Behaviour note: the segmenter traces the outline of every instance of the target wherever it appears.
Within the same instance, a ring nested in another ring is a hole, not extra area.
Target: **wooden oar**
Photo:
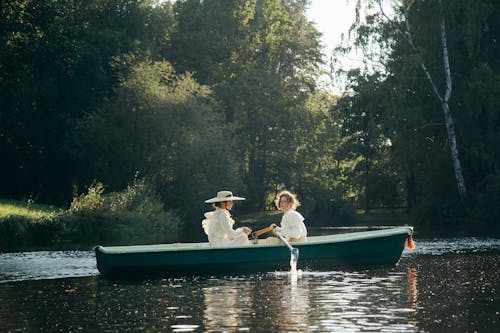
[[[251,234],[254,239],[255,239],[261,235],[271,231],[275,229],[276,227],[276,225],[272,225],[270,226],[265,228],[254,232]]]
[[[296,262],[298,261],[299,255],[299,249],[292,247],[292,245],[287,241],[285,237],[280,234],[279,232],[275,232],[275,233],[280,239],[289,249]]]

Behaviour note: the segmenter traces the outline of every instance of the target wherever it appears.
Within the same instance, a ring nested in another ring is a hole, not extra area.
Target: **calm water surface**
[[[109,279],[101,277],[96,270],[94,254],[90,251],[55,251],[0,254],[0,332],[337,332],[498,332],[500,313],[499,281],[500,273],[500,239],[457,238],[417,240],[417,250],[405,251],[397,266],[391,268],[361,271],[302,272],[294,276],[287,272],[274,272],[239,276],[131,279]]]

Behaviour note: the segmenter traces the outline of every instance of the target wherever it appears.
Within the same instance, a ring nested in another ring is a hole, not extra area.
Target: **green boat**
[[[214,246],[207,243],[180,243],[105,247],[96,245],[95,250],[98,270],[103,275],[144,274],[161,274],[167,276],[206,275],[257,272],[268,272],[284,270],[290,270],[291,250],[283,244],[266,244],[261,239],[255,244],[236,246]],[[399,260],[407,242],[411,241],[413,227],[395,227],[386,229],[320,236],[311,236],[304,242],[291,243],[293,247],[299,250],[300,256],[297,265],[297,269],[306,270],[317,270],[321,271],[349,267],[366,268],[376,266],[395,265]]]

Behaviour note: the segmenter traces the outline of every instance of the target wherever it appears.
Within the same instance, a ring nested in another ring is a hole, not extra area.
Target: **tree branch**
[[[446,85],[446,91],[444,97],[444,101],[448,102],[451,95],[452,89],[452,83],[450,66],[449,61],[447,45],[446,38],[446,31],[445,27],[444,14],[442,8],[441,0],[439,0],[441,15],[441,24],[440,22],[441,30],[441,41],[443,52],[443,61],[445,73]]]
[[[382,4],[382,0],[377,0],[378,5],[380,10],[382,14],[395,28],[407,41],[411,48],[415,53],[419,53],[414,43],[409,22],[408,17],[409,17],[408,13],[410,8],[413,3],[412,1],[408,6],[402,6],[404,13],[404,20],[406,28],[406,31],[401,30],[397,24],[387,15],[383,9]],[[443,102],[443,98],[439,92],[432,78],[432,77],[425,64],[421,59],[419,62],[420,66],[424,73],[432,88],[434,93],[441,103]],[[444,26],[444,17],[441,22]],[[451,89],[449,93],[451,94]],[[446,57],[447,60],[447,54]]]

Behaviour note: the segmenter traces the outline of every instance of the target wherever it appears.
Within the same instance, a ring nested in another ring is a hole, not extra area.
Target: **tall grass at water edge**
[[[8,200],[0,200],[0,251],[23,250],[65,243],[71,249],[76,244],[94,244],[121,245],[154,242],[164,242],[174,239],[177,235],[181,222],[180,218],[172,212],[166,210],[150,184],[137,180],[121,192],[104,193],[104,185],[97,183],[90,186],[87,193],[75,196],[69,209],[63,209],[51,206],[20,201]]]

